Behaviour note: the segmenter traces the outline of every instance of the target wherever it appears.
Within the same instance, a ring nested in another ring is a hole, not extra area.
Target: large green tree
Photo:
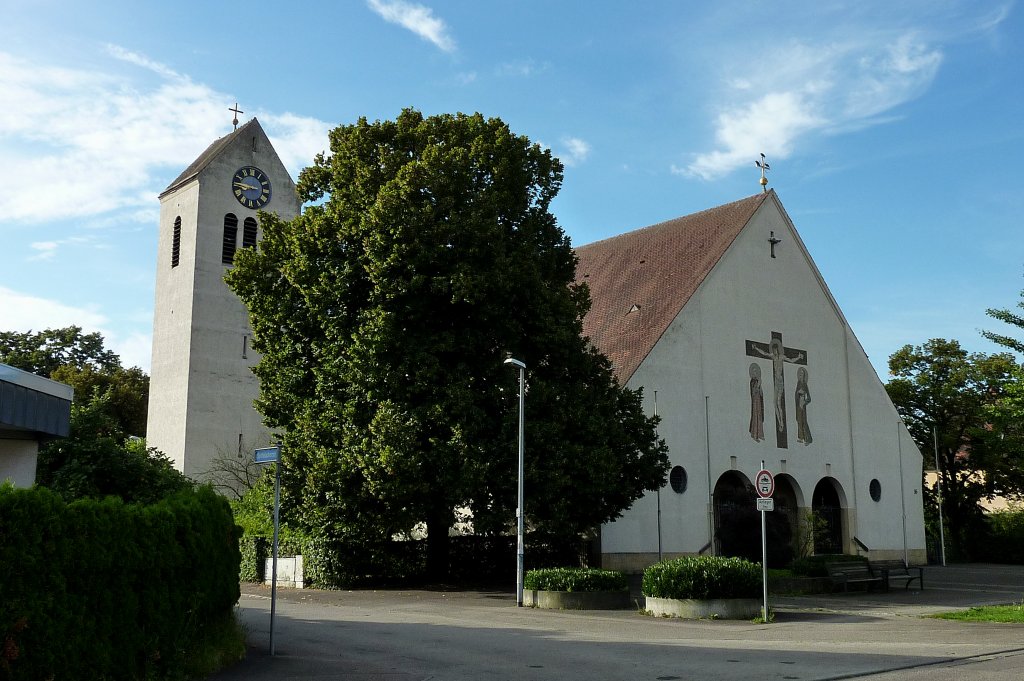
[[[933,429],[937,432],[939,472],[943,490],[943,513],[949,529],[948,538],[956,555],[967,557],[970,553],[972,535],[977,533],[982,512],[979,501],[1020,490],[1024,479],[1018,447],[1016,466],[1008,464],[1009,434],[992,421],[993,410],[1006,396],[1019,369],[1011,354],[967,353],[956,340],[933,339],[920,346],[906,345],[890,357],[889,366],[892,377],[886,389],[922,452],[927,456],[934,451]]]
[[[380,540],[426,526],[429,570],[436,576],[445,571],[449,530],[467,508],[476,533],[500,533],[514,526],[516,490],[517,374],[502,362],[509,353],[528,364],[526,518],[531,528],[565,538],[577,536],[617,516],[644,492],[661,486],[668,465],[666,447],[656,436],[655,419],[643,415],[640,393],[618,386],[608,361],[582,338],[582,319],[590,306],[587,287],[574,284],[576,257],[548,206],[563,182],[561,162],[498,120],[464,114],[427,117],[407,109],[394,121],[359,121],[330,132],[330,154],[322,154],[300,175],[299,196],[310,205],[290,223],[263,214],[261,248],[239,252],[227,280],[249,309],[261,361],[256,369],[262,385],[258,404],[270,425],[285,432],[285,477],[288,499],[307,528],[330,537]]]

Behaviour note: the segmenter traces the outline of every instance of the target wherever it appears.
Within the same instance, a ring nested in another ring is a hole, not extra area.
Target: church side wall
[[[162,199],[157,251],[152,356],[147,426],[147,443],[168,455],[178,470],[184,470],[186,413],[187,407],[189,353],[192,318],[192,302],[195,283],[194,277],[198,227],[197,221],[199,185],[195,182]],[[174,221],[181,217],[181,230],[178,266],[172,268],[172,245]]]
[[[852,410],[855,431],[859,436],[855,442],[858,465],[856,470],[857,514],[857,536],[870,550],[870,557],[878,559],[902,559],[906,556],[912,563],[923,563],[927,561],[922,500],[923,458],[872,368],[868,359],[850,332],[850,347]],[[872,495],[872,481],[877,481],[878,501]]]

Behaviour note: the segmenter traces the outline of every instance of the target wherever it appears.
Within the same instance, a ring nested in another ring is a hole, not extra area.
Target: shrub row
[[[642,582],[642,591],[645,596],[672,599],[700,599],[755,598],[762,592],[762,566],[740,558],[729,558],[713,556],[687,556],[649,566],[644,572]]]
[[[380,542],[373,544],[316,538],[300,538],[293,534],[290,539],[280,542],[279,556],[303,554],[304,584],[316,588],[346,588],[369,585],[405,585],[422,583],[426,578],[426,541],[422,540]],[[451,567],[448,578],[457,583],[494,584],[505,582],[513,575],[516,556],[516,538],[507,536],[459,536],[450,538],[449,559]],[[525,550],[526,569],[541,568],[580,562],[581,546],[546,536],[528,535]],[[242,560],[240,574],[241,581],[263,582],[265,559],[271,556],[271,539],[264,537],[247,535],[241,539]]]
[[[628,590],[627,578],[622,573],[590,568],[566,568],[549,568],[528,571],[524,577],[524,588],[532,590],[574,592],[621,591]]]
[[[239,563],[238,535],[228,503],[208,488],[179,492],[153,505],[127,505],[117,499],[65,501],[46,488],[18,489],[0,486],[0,561],[4,574],[0,582],[0,679],[134,679],[181,678],[195,671],[193,656],[211,630],[223,630],[239,597],[238,577]]]
[[[1024,509],[1018,508],[988,513],[985,517],[985,524],[984,541],[976,542],[980,545],[976,551],[977,559],[992,562],[1010,564],[1024,564]]]

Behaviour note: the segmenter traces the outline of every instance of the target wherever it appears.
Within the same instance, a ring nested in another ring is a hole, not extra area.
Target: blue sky
[[[759,191],[758,153],[768,156],[769,177],[834,295],[884,381],[887,356],[903,345],[936,337],[957,338],[970,350],[994,352],[978,331],[1001,327],[983,313],[987,307],[1014,307],[1024,286],[1024,244],[1021,215],[1024,177],[1024,18],[1017,2],[951,0],[828,2],[729,0],[710,2],[408,2],[397,0],[281,3],[253,2],[0,2],[0,330],[25,330],[74,324],[102,332],[127,364],[149,368],[158,195],[212,140],[231,131],[232,104],[259,118],[293,176],[325,145],[328,129],[359,118],[391,119],[409,105],[428,114],[461,111],[500,117],[516,132],[550,147],[566,164],[564,187],[553,208],[563,228],[578,245],[741,198]]]

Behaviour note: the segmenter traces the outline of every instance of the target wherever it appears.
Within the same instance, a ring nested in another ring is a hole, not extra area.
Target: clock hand
[[[253,190],[260,188],[257,186],[239,182],[233,182],[234,186],[243,190]]]

